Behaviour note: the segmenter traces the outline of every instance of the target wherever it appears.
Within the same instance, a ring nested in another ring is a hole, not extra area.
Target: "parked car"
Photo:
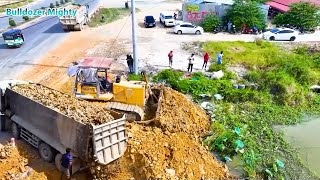
[[[144,24],[146,28],[149,27],[155,27],[156,26],[156,22],[154,17],[152,16],[145,16],[144,20]]]
[[[275,40],[283,40],[281,41],[287,40],[292,41],[296,40],[296,38],[299,34],[300,33],[292,29],[288,28],[276,28],[274,29],[273,29],[264,33],[263,34],[263,39],[268,40],[274,41]]]
[[[159,20],[161,24],[162,22],[166,28],[167,25],[168,26],[173,26],[175,25],[175,21],[173,15],[171,13],[163,12],[161,13],[160,14]]]
[[[179,34],[196,34],[198,35],[203,34],[204,31],[202,27],[195,25],[194,25],[190,23],[183,23],[176,25],[174,28],[174,33]]]

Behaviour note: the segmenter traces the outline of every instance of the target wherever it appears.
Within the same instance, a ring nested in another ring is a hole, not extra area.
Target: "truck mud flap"
[[[94,156],[96,160],[99,164],[105,165],[119,158],[123,155],[126,150],[127,142],[127,140],[125,132],[125,124],[126,120],[125,116],[122,116],[122,118],[101,125],[95,126],[93,124],[93,144]]]

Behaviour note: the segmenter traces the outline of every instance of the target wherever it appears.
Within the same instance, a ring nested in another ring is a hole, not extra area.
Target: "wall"
[[[219,5],[215,3],[196,4],[186,3],[182,5],[182,11],[183,21],[185,22],[200,23],[203,19],[205,15],[209,14],[213,14],[221,18],[222,17],[224,16],[227,9],[231,7],[228,5]]]
[[[213,14],[221,18],[225,15],[228,9],[231,8],[231,5],[223,5],[225,4],[219,5],[215,3],[214,3],[194,4],[190,3],[184,3],[182,6],[182,11],[183,21],[185,22],[189,22],[197,24],[201,22],[206,14]],[[261,9],[265,15],[265,19],[267,20],[268,11],[269,9],[269,5],[267,5],[263,4],[262,6],[261,4]]]

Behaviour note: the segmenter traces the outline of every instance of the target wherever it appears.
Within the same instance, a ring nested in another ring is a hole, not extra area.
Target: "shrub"
[[[26,21],[30,20],[29,19],[29,17],[27,16],[23,16],[23,19]]]
[[[12,19],[14,18],[9,18],[9,25],[12,26],[16,26],[16,24],[14,20]]]
[[[60,4],[64,4],[65,3],[64,0],[60,0]]]
[[[67,2],[68,4],[69,0],[64,0],[66,4]]]
[[[60,6],[59,2],[57,0],[56,2],[56,6]]]
[[[206,15],[203,20],[201,24],[201,25],[203,28],[205,32],[212,32],[214,28],[220,24],[221,22],[219,18],[215,15],[211,14],[207,15]]]
[[[49,7],[51,8],[54,8],[54,4],[52,3],[51,2]]]

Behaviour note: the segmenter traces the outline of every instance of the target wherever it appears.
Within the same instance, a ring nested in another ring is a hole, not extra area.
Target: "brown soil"
[[[96,125],[102,124],[110,121],[114,120],[113,116],[107,110],[103,108],[90,103],[87,101],[79,100],[74,97],[46,87],[41,85],[33,84],[28,84],[24,85],[19,85],[12,87],[12,90],[32,99],[33,100],[42,104],[75,120],[85,123],[92,123]]]
[[[147,127],[136,124],[130,124],[127,129],[129,138],[127,150],[121,159],[110,166],[117,170],[110,173],[110,167],[101,168],[102,172],[97,173],[98,179],[102,179],[119,180],[117,179],[127,180],[131,177],[133,177],[137,180],[156,179],[177,179],[175,178],[184,179],[224,179],[228,177],[228,170],[213,157],[208,150],[201,146],[201,144],[189,137],[187,133],[182,132],[174,133],[169,133],[163,132],[160,128],[152,127]]]

